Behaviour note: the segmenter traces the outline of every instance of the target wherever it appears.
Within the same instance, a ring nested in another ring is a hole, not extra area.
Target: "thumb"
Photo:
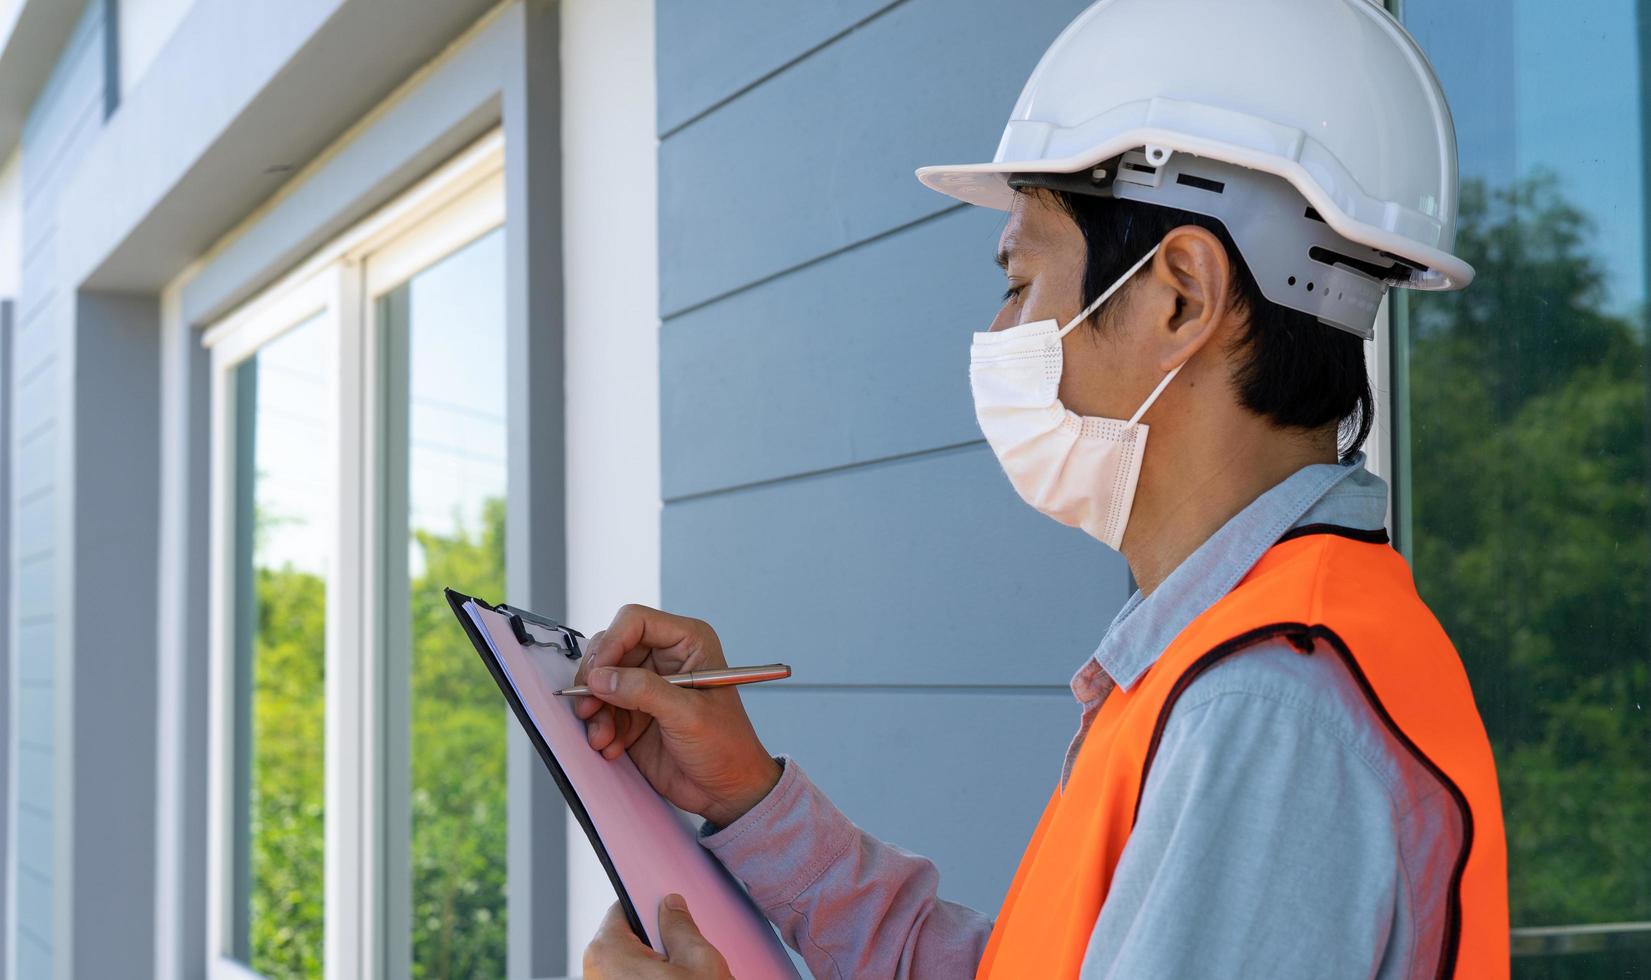
[[[726,968],[725,962],[719,953],[704,937],[693,920],[681,895],[671,894],[662,900],[659,910],[659,926],[668,962],[677,965]]]
[[[666,726],[681,727],[689,722],[695,707],[693,695],[688,691],[672,685],[652,670],[644,668],[600,667],[591,670],[587,682],[592,693],[602,701],[623,708],[636,710],[650,715]]]

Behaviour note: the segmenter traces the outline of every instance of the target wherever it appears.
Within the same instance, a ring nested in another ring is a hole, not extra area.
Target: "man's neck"
[[[1193,552],[1250,503],[1307,464],[1336,462],[1337,457],[1333,433],[1327,447],[1323,438],[1301,437],[1267,428],[1249,433],[1225,432],[1207,442],[1202,452],[1165,452],[1160,458],[1165,464],[1144,471],[1121,550],[1143,595],[1149,595]]]

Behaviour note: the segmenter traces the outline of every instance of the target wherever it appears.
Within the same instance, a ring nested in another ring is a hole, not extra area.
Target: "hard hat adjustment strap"
[[[1007,182],[1011,188],[1039,187],[1092,196],[1112,197],[1112,184],[1116,177],[1120,156],[1075,173],[1016,172],[1008,175]]]

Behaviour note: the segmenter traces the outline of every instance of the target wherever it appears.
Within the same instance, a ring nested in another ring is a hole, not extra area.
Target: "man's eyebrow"
[[[1035,253],[1037,249],[1033,243],[1019,238],[1011,238],[999,247],[995,255],[995,263],[1006,272],[1011,256]]]

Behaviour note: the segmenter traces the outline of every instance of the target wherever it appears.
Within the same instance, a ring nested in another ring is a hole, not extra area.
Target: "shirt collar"
[[[1181,563],[1148,598],[1137,589],[1114,618],[1092,658],[1127,692],[1187,625],[1235,587],[1260,558],[1289,529],[1307,524],[1330,523],[1367,531],[1385,526],[1387,491],[1385,482],[1364,468],[1365,455],[1360,452],[1344,463],[1308,464],[1262,494],[1234,516]]]

